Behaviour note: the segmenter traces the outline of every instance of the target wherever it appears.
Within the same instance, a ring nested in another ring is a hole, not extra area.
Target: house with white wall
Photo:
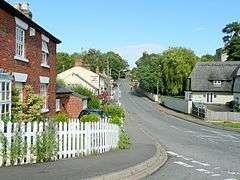
[[[87,88],[96,94],[100,94],[105,89],[103,81],[104,81],[104,79],[97,71],[96,73],[92,71],[88,68],[82,66],[82,64],[80,60],[78,60],[75,62],[75,66],[57,75],[57,78],[63,80],[67,85],[72,86],[82,85],[82,86]]]
[[[234,86],[233,91],[235,103],[236,101],[240,106],[240,66],[236,74],[234,81]]]
[[[233,91],[234,83],[236,74],[240,66],[240,61],[232,61],[220,62],[215,61],[211,62],[198,62],[194,68],[189,78],[188,83],[188,91],[186,91],[185,96],[186,99],[190,99],[194,102],[198,102],[206,104],[225,104],[234,100]]]

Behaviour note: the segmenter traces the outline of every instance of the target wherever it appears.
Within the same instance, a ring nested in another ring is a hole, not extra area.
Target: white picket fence
[[[116,125],[108,123],[107,118],[102,118],[99,122],[89,123],[84,123],[79,121],[79,119],[74,119],[67,123],[58,123],[56,129],[56,136],[58,144],[58,149],[56,157],[52,158],[55,160],[59,159],[76,157],[84,155],[88,155],[94,153],[103,153],[112,149],[117,148],[119,139],[120,128]],[[32,145],[36,143],[37,135],[44,131],[48,125],[48,123],[38,122],[34,122],[22,123],[17,126],[17,123],[13,123],[9,122],[6,124],[0,121],[0,131],[7,139],[7,158],[5,164],[4,163],[2,155],[2,145],[0,142],[0,166],[6,165],[7,166],[11,165],[10,158],[10,153],[12,138],[15,134],[15,132],[21,130],[23,140],[27,147],[26,149],[27,151],[26,156],[21,159],[18,159],[13,165],[35,163],[37,158],[31,153],[31,149]]]

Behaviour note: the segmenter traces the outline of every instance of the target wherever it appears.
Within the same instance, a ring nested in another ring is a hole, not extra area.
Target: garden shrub
[[[62,112],[59,113],[54,116],[53,115],[53,120],[57,122],[68,122],[69,118],[67,114]]]
[[[100,116],[99,115],[95,113],[92,113],[88,115],[83,115],[80,119],[81,122],[98,122],[100,120]]]
[[[58,142],[57,143],[56,136],[56,132],[53,126],[50,125],[46,130],[39,135],[37,137],[36,143],[34,149],[37,158],[37,162],[46,162],[52,160],[52,158],[56,155]]]
[[[107,115],[113,117],[117,116],[118,117],[123,118],[125,117],[125,113],[123,108],[121,106],[113,105],[104,105],[102,108]]]
[[[122,118],[117,116],[113,116],[113,118],[112,116],[109,122],[109,123],[114,124],[121,126],[123,122],[122,123]]]
[[[118,145],[119,149],[128,149],[129,148],[131,143],[130,144],[130,139],[126,131],[122,130],[121,129],[120,138],[119,136],[119,141]]]

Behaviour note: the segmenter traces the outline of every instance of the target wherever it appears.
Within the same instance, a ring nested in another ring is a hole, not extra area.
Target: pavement
[[[135,116],[131,113],[127,113],[126,118],[126,127],[128,132],[131,139],[131,145],[130,149],[121,151],[119,150],[113,152],[109,152],[101,155],[92,156],[81,158],[61,160],[53,162],[44,163],[28,165],[11,167],[6,167],[0,168],[0,180],[40,180],[44,179],[59,180],[71,180],[88,179],[92,177],[100,176],[106,174],[117,172],[126,169],[131,168],[142,163],[152,158],[156,153],[156,142],[149,136],[144,133],[139,126]],[[160,161],[159,164],[152,167],[159,167]]]
[[[168,180],[206,180],[210,179],[223,180],[235,180],[240,179],[240,135],[239,133],[208,127],[198,124],[186,121],[180,118],[167,114],[164,112],[159,111],[159,105],[129,90],[128,84],[126,80],[121,80],[121,86],[122,96],[121,100],[128,112],[130,114],[135,118],[139,126],[149,131],[154,138],[164,146],[168,153],[169,159],[165,165],[153,174],[145,178],[148,180],[157,180],[161,179]]]

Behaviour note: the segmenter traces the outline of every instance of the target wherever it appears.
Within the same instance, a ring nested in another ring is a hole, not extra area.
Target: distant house
[[[189,78],[188,85],[188,91],[185,92],[186,99],[190,99],[194,102],[197,102],[209,104],[225,104],[234,100],[233,92],[234,88],[234,83],[237,72],[240,66],[240,61],[233,61],[219,62],[198,62],[194,68]],[[238,93],[239,89],[238,84],[235,83],[235,92]]]
[[[20,93],[20,98],[24,99],[26,95],[25,92],[25,86],[28,85],[32,86],[34,92],[39,94],[44,97],[45,100],[42,112],[51,115],[55,114],[55,101],[56,67],[56,50],[57,46],[61,41],[55,37],[45,29],[32,20],[32,14],[29,8],[29,3],[17,3],[14,7],[5,1],[1,0],[0,5],[0,69],[12,75],[13,83]],[[0,79],[1,93],[6,93],[6,96],[1,96],[5,98],[0,100],[0,111],[1,113],[0,118],[5,114],[7,114],[11,111],[9,105],[9,98],[11,86],[11,82],[9,82],[9,77],[5,74],[1,72]],[[6,100],[7,97],[8,103]]]
[[[236,103],[237,102],[240,106],[240,66],[238,70],[236,73],[234,85],[233,91],[234,95],[234,99]]]
[[[64,87],[57,85],[56,88],[56,112],[62,112],[67,113],[70,118],[78,118],[79,115],[81,111],[87,108],[87,105],[88,97],[80,95]]]
[[[79,60],[77,60],[74,67],[67,70],[57,75],[58,78],[62,80],[67,84],[72,86],[81,85],[89,89],[96,94],[100,94],[101,92],[105,90],[105,86],[104,79],[99,73],[99,71],[95,73],[90,70],[88,69],[90,68],[83,67],[81,61]]]

